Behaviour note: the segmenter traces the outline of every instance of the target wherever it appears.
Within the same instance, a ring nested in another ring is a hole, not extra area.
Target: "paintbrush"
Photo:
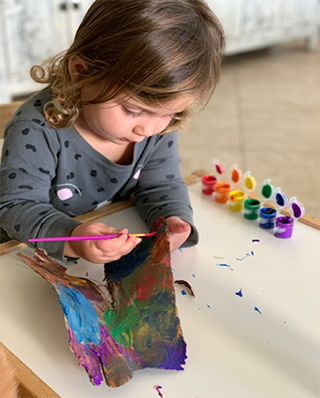
[[[74,241],[95,240],[105,240],[115,238],[120,236],[122,234],[109,234],[108,235],[104,235],[82,236],[76,236],[56,237],[36,238],[32,239],[28,239],[28,242],[38,242],[69,241]],[[144,233],[128,234],[128,236],[141,237],[150,237],[154,236],[157,232],[153,232],[149,233]]]

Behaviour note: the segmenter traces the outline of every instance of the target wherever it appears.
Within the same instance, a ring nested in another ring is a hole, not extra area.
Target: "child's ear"
[[[76,56],[71,56],[68,62],[68,68],[71,80],[72,80],[72,82],[76,81],[78,75],[84,72],[87,68],[85,61]]]

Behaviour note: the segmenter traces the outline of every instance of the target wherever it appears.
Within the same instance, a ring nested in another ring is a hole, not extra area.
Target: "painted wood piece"
[[[170,260],[170,251],[164,223],[159,221],[157,234],[151,238],[145,239],[129,254],[116,261],[105,265],[105,285],[97,284],[86,278],[68,275],[64,266],[52,259],[41,250],[37,249],[33,259],[20,253],[20,258],[30,267],[50,283],[58,295],[64,315],[71,350],[78,359],[78,363],[85,368],[92,384],[99,385],[104,381],[109,387],[119,387],[131,379],[135,370],[149,367],[163,369],[181,370],[186,358],[186,347],[177,313]]]

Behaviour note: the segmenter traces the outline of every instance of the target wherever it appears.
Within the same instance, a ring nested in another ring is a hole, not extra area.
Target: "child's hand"
[[[128,229],[123,229],[119,230],[99,222],[89,222],[80,225],[74,228],[69,236],[89,236],[94,235],[121,234],[119,237],[106,240],[69,241],[66,241],[64,255],[71,257],[80,257],[92,263],[106,263],[117,260],[132,251],[141,241],[141,239],[133,237],[128,237]]]
[[[189,236],[191,232],[191,226],[185,221],[184,221],[178,217],[173,216],[166,219],[167,226],[167,230],[170,243],[170,250],[173,251],[178,248],[186,241]]]

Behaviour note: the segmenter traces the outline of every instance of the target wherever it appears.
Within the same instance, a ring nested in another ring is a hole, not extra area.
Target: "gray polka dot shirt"
[[[138,212],[150,228],[158,217],[178,216],[193,225],[192,212],[187,190],[179,169],[180,158],[178,152],[177,132],[150,137],[135,145],[132,164],[120,165],[109,160],[89,145],[73,126],[66,128],[56,129],[47,124],[43,111],[43,105],[51,99],[52,90],[48,87],[38,93],[21,106],[6,127],[1,164],[1,187],[0,212],[2,241],[14,238],[26,243],[29,238],[52,236],[68,236],[75,226],[81,224],[74,217],[115,201],[133,197]],[[50,255],[59,259],[63,259],[64,243],[58,242],[43,242],[36,245],[45,249]],[[195,227],[184,246],[189,246],[197,243],[198,237]]]

